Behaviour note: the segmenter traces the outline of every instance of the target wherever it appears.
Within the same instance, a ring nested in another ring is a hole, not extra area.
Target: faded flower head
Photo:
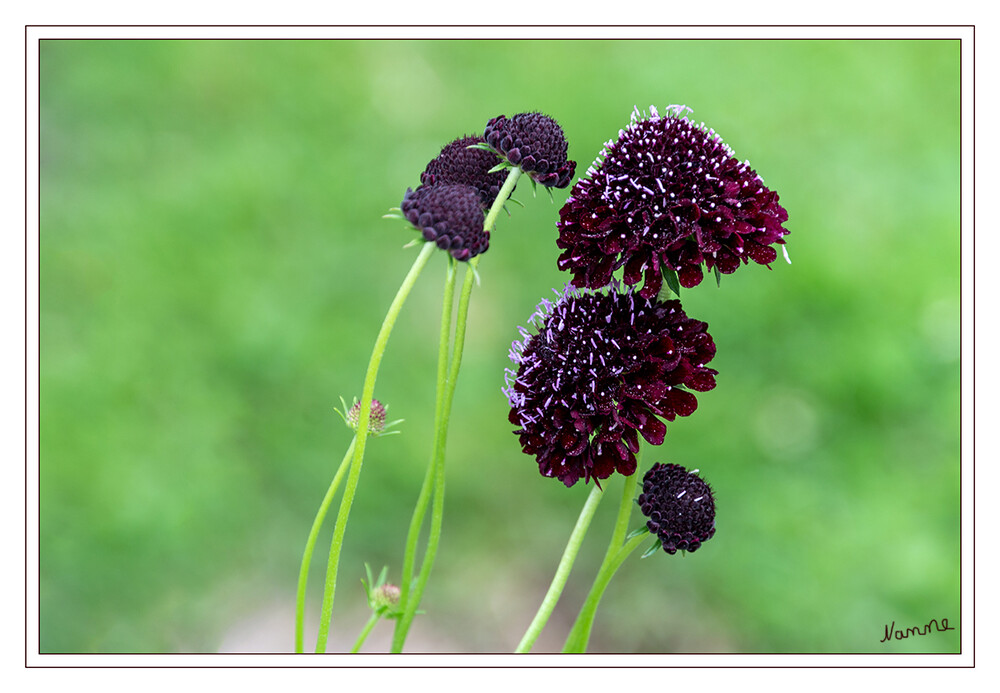
[[[522,341],[514,341],[510,355],[518,370],[507,369],[505,393],[511,406],[509,417],[525,453],[535,455],[542,476],[558,478],[570,487],[580,479],[606,479],[615,471],[627,476],[635,473],[639,432],[651,445],[663,443],[666,427],[659,417],[669,420],[695,412],[698,400],[689,390],[708,391],[715,387],[716,371],[706,366],[717,350],[705,323],[686,316],[679,301],[646,300],[630,290],[591,294],[568,286],[555,303],[544,299],[528,321],[539,329],[535,335],[520,327]]]
[[[386,426],[386,410],[384,405],[376,399],[372,399],[369,417],[369,430],[371,434],[378,435],[383,432]],[[344,417],[347,424],[351,429],[356,431],[360,421],[361,402],[355,401],[352,406],[348,409]]]
[[[684,106],[673,106],[668,115],[660,116],[652,106],[649,118],[641,118],[637,109],[616,142],[607,142],[601,154],[575,186],[560,213],[558,247],[564,249],[557,262],[560,269],[572,271],[576,287],[599,288],[609,284],[614,271],[624,266],[624,284],[635,285],[645,279],[641,295],[653,298],[661,288],[661,271],[676,271],[680,286],[693,287],[703,280],[702,266],[728,275],[750,260],[767,266],[778,257],[772,244],[784,244],[786,211],[779,203],[777,193],[769,189],[747,161],[741,162],[714,131],[687,119]]]
[[[439,248],[449,251],[457,260],[465,261],[488,250],[489,234],[484,231],[484,216],[479,192],[469,185],[424,185],[414,190],[408,189],[401,204],[400,209],[408,221],[421,232],[426,241],[435,242]]]
[[[656,463],[644,476],[643,489],[637,500],[642,512],[648,519],[647,528],[658,537],[664,550],[672,555],[678,550],[693,552],[715,534],[715,504],[711,487],[694,470],[690,472],[680,465]]]
[[[575,171],[576,161],[567,160],[568,146],[562,129],[554,119],[541,113],[519,113],[510,118],[500,115],[490,120],[485,130],[484,137],[488,145],[514,165],[519,167],[538,183],[548,187],[566,188]]]
[[[496,198],[505,180],[506,175],[503,171],[489,172],[501,161],[495,153],[470,146],[486,142],[481,136],[465,136],[446,145],[438,156],[429,163],[420,178],[422,184],[427,186],[456,184],[461,185],[468,185],[478,190],[483,208],[489,208]]]

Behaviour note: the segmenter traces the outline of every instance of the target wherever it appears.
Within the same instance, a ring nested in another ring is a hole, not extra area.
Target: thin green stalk
[[[451,259],[448,264],[443,301],[437,372],[437,390],[435,412],[435,434],[440,432],[448,368],[451,327],[455,282],[457,271],[456,263]],[[435,469],[433,455],[432,460],[427,469],[410,524],[405,547],[400,590],[400,604],[406,604],[409,595],[413,577],[416,550],[420,532],[430,499]],[[434,453],[436,454],[436,439]]]
[[[397,622],[391,650],[394,654],[401,652],[409,629],[415,615],[435,559],[443,521],[443,506],[445,486],[444,465],[445,450],[452,403],[463,353],[469,302],[481,256],[476,256],[469,261],[459,302],[451,360],[447,381],[438,381],[439,392],[442,385],[445,389],[441,419],[436,426],[433,460],[431,466],[433,470],[434,491],[430,530],[421,569],[411,593],[403,597],[402,591],[406,586],[401,587],[401,599],[402,613]],[[522,172],[519,168],[512,168],[484,220],[484,231],[488,233],[492,230],[501,209],[515,187]]]
[[[563,648],[563,653],[582,653],[586,652],[592,627],[600,601],[608,585],[618,569],[627,557],[641,544],[648,538],[649,534],[641,534],[632,538],[608,559],[604,562],[598,572],[597,576]]]
[[[429,470],[428,478],[433,478],[433,499],[430,528],[424,557],[415,585],[405,601],[401,598],[403,612],[397,622],[391,652],[396,653],[401,652],[410,626],[414,617],[432,568],[440,538],[443,516],[444,482],[444,454],[452,403],[463,351],[470,295],[475,276],[475,268],[479,259],[478,255],[470,261],[463,284],[456,320],[455,342],[448,377],[443,383],[444,387],[442,418],[436,431],[434,452]]]
[[[377,373],[392,329],[404,303],[421,271],[436,248],[434,243],[425,243],[400,287],[387,313],[375,343],[366,374],[360,405],[356,445],[335,526],[328,563],[316,652],[325,652],[329,631],[336,586],[336,580],[346,527],[361,471],[370,422],[370,413]]]
[[[295,640],[295,653],[304,653],[304,610],[308,573],[316,541],[327,511],[348,467],[348,463],[353,456],[356,440],[356,435],[352,440],[340,464],[321,504],[315,518],[306,543],[299,574],[296,607]]]
[[[603,496],[603,491],[595,484],[586,501],[569,539],[551,584],[534,618],[517,647],[514,653],[525,653],[529,652],[546,624],[559,599],[596,509]]]
[[[374,611],[366,624],[363,628],[350,652],[353,653],[358,653],[373,628],[380,619],[382,615],[382,611]]]
[[[641,466],[642,446],[636,456],[637,471],[626,477],[614,528],[606,553],[591,590],[573,626],[564,646],[564,652],[585,652],[597,608],[605,588],[624,559],[647,535],[641,535],[624,544],[633,506],[639,466]]]

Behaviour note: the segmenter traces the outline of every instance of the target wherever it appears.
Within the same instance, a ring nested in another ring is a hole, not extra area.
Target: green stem
[[[360,474],[370,422],[370,413],[377,373],[392,329],[404,303],[421,271],[436,248],[435,243],[425,243],[422,249],[400,287],[387,313],[375,343],[366,374],[360,405],[359,419],[355,449],[339,510],[329,556],[316,652],[325,652],[328,637],[336,586],[337,573],[348,519]]]
[[[525,653],[529,652],[543,629],[560,597],[585,535],[599,503],[603,496],[601,488],[595,484],[586,501],[570,537],[551,584],[534,618],[517,647],[514,653]]]
[[[401,599],[402,613],[397,621],[391,649],[393,653],[401,652],[435,560],[443,521],[443,509],[445,486],[444,463],[446,442],[452,404],[463,352],[470,298],[481,256],[476,256],[469,261],[459,301],[451,360],[448,376],[446,381],[438,380],[439,393],[443,385],[445,390],[440,419],[436,426],[433,460],[431,464],[434,489],[431,525],[424,557],[418,577],[411,593],[404,599],[402,590],[407,588],[406,580],[401,588]],[[488,233],[492,230],[500,211],[513,190],[522,172],[519,168],[512,168],[484,220],[484,231]]]
[[[440,432],[448,366],[448,349],[450,341],[452,313],[456,274],[456,263],[449,260],[446,278],[443,301],[437,372],[437,391],[435,413],[435,432]],[[413,577],[416,550],[420,532],[430,499],[435,469],[434,456],[428,466],[409,527],[404,554],[400,592],[400,603],[405,605],[408,599]]]
[[[448,376],[444,383],[444,395],[441,421],[436,431],[434,451],[428,477],[433,479],[433,502],[431,516],[431,524],[423,561],[412,592],[405,601],[402,613],[395,629],[391,653],[401,652],[409,629],[418,607],[434,561],[439,543],[443,518],[443,505],[445,485],[444,468],[444,455],[452,403],[463,351],[470,295],[475,276],[475,269],[479,259],[478,255],[470,261],[463,284],[463,289],[460,297],[456,322],[455,342]]]
[[[382,616],[382,610],[373,612],[367,623],[363,628],[350,652],[357,654],[373,628]]]
[[[600,601],[605,590],[618,569],[624,561],[649,535],[644,533],[634,537],[627,542],[607,560],[602,565],[563,648],[563,653],[582,653],[586,652],[592,627]]]
[[[568,636],[564,648],[563,652],[585,652],[598,605],[605,589],[621,563],[646,535],[635,537],[623,546],[632,511],[638,475],[638,469],[641,464],[642,450],[641,445],[636,457],[636,472],[626,478],[615,524],[608,547],[594,583]]]
[[[295,653],[304,653],[304,610],[308,573],[316,541],[330,504],[342,480],[354,451],[356,440],[356,435],[352,440],[321,503],[307,540],[300,568],[298,584],[296,607],[295,640]]]

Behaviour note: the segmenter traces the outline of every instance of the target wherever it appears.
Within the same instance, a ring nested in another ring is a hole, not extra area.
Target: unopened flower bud
[[[376,399],[372,399],[369,418],[369,432],[375,435],[380,433],[384,430],[386,422],[386,410],[383,404]],[[356,431],[360,420],[361,402],[355,402],[347,412],[345,419],[349,427]]]
[[[401,592],[399,587],[390,583],[386,583],[376,588],[372,594],[372,607],[375,609],[387,608],[391,609],[399,604]]]

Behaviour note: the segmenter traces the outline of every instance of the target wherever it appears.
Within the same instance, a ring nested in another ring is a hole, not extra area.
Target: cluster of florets
[[[492,152],[476,146],[484,143],[484,137],[472,135],[457,139],[445,146],[437,157],[429,162],[419,180],[423,186],[446,185],[464,185],[472,187],[478,192],[483,209],[490,209],[506,178],[504,171],[493,170],[501,160]]]
[[[686,316],[679,302],[643,299],[631,290],[590,293],[567,287],[555,303],[544,299],[528,322],[539,329],[535,335],[521,327],[522,341],[515,341],[509,355],[518,368],[507,371],[505,392],[511,408],[508,420],[515,425],[524,452],[535,456],[541,473],[571,486],[581,479],[607,479],[615,470],[627,477],[635,472],[639,433],[654,446],[663,443],[666,427],[660,418],[670,421],[694,413],[698,401],[692,392],[714,389],[716,371],[706,365],[715,356],[715,345],[705,323]]]
[[[488,249],[489,235],[484,230],[484,217],[479,195],[474,188],[466,185],[432,185],[419,187],[414,191],[408,189],[400,207],[407,220],[421,231],[423,238],[429,242],[435,242],[441,249],[448,250],[457,260],[466,261]]]
[[[645,280],[641,293],[648,298],[660,292],[662,272],[675,271],[681,287],[694,287],[703,280],[702,267],[727,275],[750,260],[767,266],[777,258],[773,244],[784,244],[786,211],[749,163],[737,161],[732,151],[713,130],[689,120],[682,105],[661,117],[653,107],[645,119],[635,110],[630,125],[620,132],[616,142],[607,142],[601,154],[575,186],[560,213],[558,247],[564,249],[558,260],[559,268],[572,272],[576,287],[599,288],[609,284],[614,271],[624,267],[623,281],[630,286]]]
[[[536,181],[548,186],[566,187],[575,169],[575,162],[566,160],[567,145],[561,129],[553,119],[536,113],[516,114],[511,120],[502,115],[489,121],[484,136],[468,135],[457,139],[443,147],[439,155],[429,162],[420,177],[421,184],[416,190],[408,189],[400,208],[404,216],[421,234],[426,241],[435,243],[461,261],[466,261],[486,251],[489,246],[489,232],[484,230],[484,214],[494,203],[506,179],[505,165],[518,166]]]
[[[484,142],[481,137],[467,136],[455,140],[444,147],[438,156],[429,162],[421,176],[421,186],[414,190],[408,188],[400,207],[407,220],[420,232],[425,241],[433,242],[460,261],[466,261],[486,251],[489,245],[489,233],[484,230],[484,210],[493,203],[503,182],[503,173],[491,171],[501,160],[490,151],[473,146]]]
[[[697,474],[698,470],[689,471],[680,465],[656,463],[645,475],[643,482],[643,491],[637,500],[643,514],[648,518],[647,525],[648,530],[657,536],[665,552],[673,555],[679,550],[693,552],[715,534],[715,505],[713,493],[708,484]]]
[[[510,118],[500,115],[489,121],[484,134],[487,144],[506,159],[511,164],[519,167],[536,182],[548,187],[566,188],[575,171],[576,162],[567,159],[568,146],[562,129],[554,119],[541,113],[520,113]]]

